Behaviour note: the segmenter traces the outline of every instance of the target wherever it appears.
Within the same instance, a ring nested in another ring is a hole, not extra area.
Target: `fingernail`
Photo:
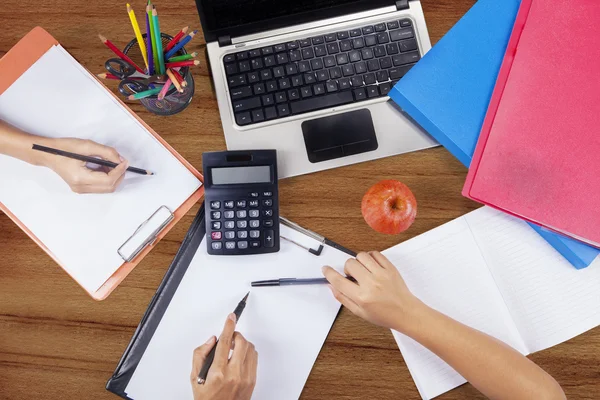
[[[126,160],[121,156],[119,156],[121,162],[124,162]]]
[[[205,344],[208,345],[214,342],[215,338],[215,336],[211,336],[206,342]]]
[[[230,313],[232,314],[229,314],[228,318],[234,322],[235,324],[236,320],[236,315],[234,313]]]
[[[327,266],[323,266],[322,268],[322,272],[325,273],[326,272],[328,267]]]

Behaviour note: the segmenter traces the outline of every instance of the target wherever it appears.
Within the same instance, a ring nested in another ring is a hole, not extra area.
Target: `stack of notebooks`
[[[400,107],[470,169],[463,193],[467,197],[523,219],[577,269],[588,267],[600,252],[600,207],[600,174],[600,141],[596,132],[600,123],[600,82],[597,78],[597,67],[600,63],[600,26],[595,23],[600,17],[600,3],[580,0],[575,2],[563,0],[549,3],[539,0],[480,0],[438,44],[395,86],[390,95]]]

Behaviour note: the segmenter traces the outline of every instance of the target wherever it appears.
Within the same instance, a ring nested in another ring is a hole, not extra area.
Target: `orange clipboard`
[[[53,46],[59,45],[59,42],[41,27],[36,27],[18,42],[0,61],[0,96],[24,73]],[[125,261],[117,271],[95,292],[85,291],[94,299],[100,301],[106,299],[111,293],[126,277],[133,269],[193,206],[197,202],[201,199],[204,193],[203,185],[193,194],[177,209],[172,211],[173,219],[148,241],[146,246],[129,262]],[[105,87],[125,108],[134,117],[199,180],[203,183],[203,176],[162,138],[111,91]],[[58,264],[62,266],[54,254],[5,206],[0,201],[0,209],[10,218],[26,233]]]

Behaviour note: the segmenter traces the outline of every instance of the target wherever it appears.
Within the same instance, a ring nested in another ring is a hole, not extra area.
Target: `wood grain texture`
[[[93,301],[19,229],[4,215],[0,213],[0,398],[14,400],[37,398],[44,399],[115,399],[104,387],[179,246],[197,210],[197,205],[167,236],[106,301],[99,303]],[[428,150],[281,181],[281,214],[353,249],[384,249],[467,213],[479,206],[459,195],[467,170],[442,148]],[[419,399],[418,393],[390,332],[361,321],[344,309],[338,317],[306,384],[302,399]],[[103,62],[112,55],[96,38],[100,32],[121,47],[133,37],[123,0],[86,1],[58,0],[3,0],[0,9],[0,57],[34,26],[41,25],[58,39],[67,50],[93,73],[103,72]],[[206,64],[205,59],[196,71],[196,94],[190,108],[178,116],[165,118],[151,115],[135,102],[131,107],[188,160],[200,169],[202,152],[226,149],[219,116]],[[597,398],[600,388],[600,329],[595,329],[566,343],[536,354],[531,357],[556,378],[572,400]],[[375,233],[363,222],[360,211],[361,198],[368,188],[381,179],[399,179],[412,188],[419,202],[418,219],[410,231],[398,236],[386,236]],[[435,44],[471,6],[475,0],[422,0],[432,40]],[[163,30],[174,34],[185,25],[200,28],[193,0],[157,1]],[[441,399],[483,398],[471,385],[465,385],[444,395]],[[187,49],[204,54],[203,40],[200,36]],[[146,1],[132,0],[134,10],[143,10]]]

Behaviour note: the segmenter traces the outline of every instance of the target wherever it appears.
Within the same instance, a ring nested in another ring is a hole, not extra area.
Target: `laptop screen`
[[[207,40],[214,40],[211,34],[236,36],[298,23],[325,18],[352,12],[362,11],[386,5],[393,5],[394,1],[388,0],[256,0],[197,0]]]

